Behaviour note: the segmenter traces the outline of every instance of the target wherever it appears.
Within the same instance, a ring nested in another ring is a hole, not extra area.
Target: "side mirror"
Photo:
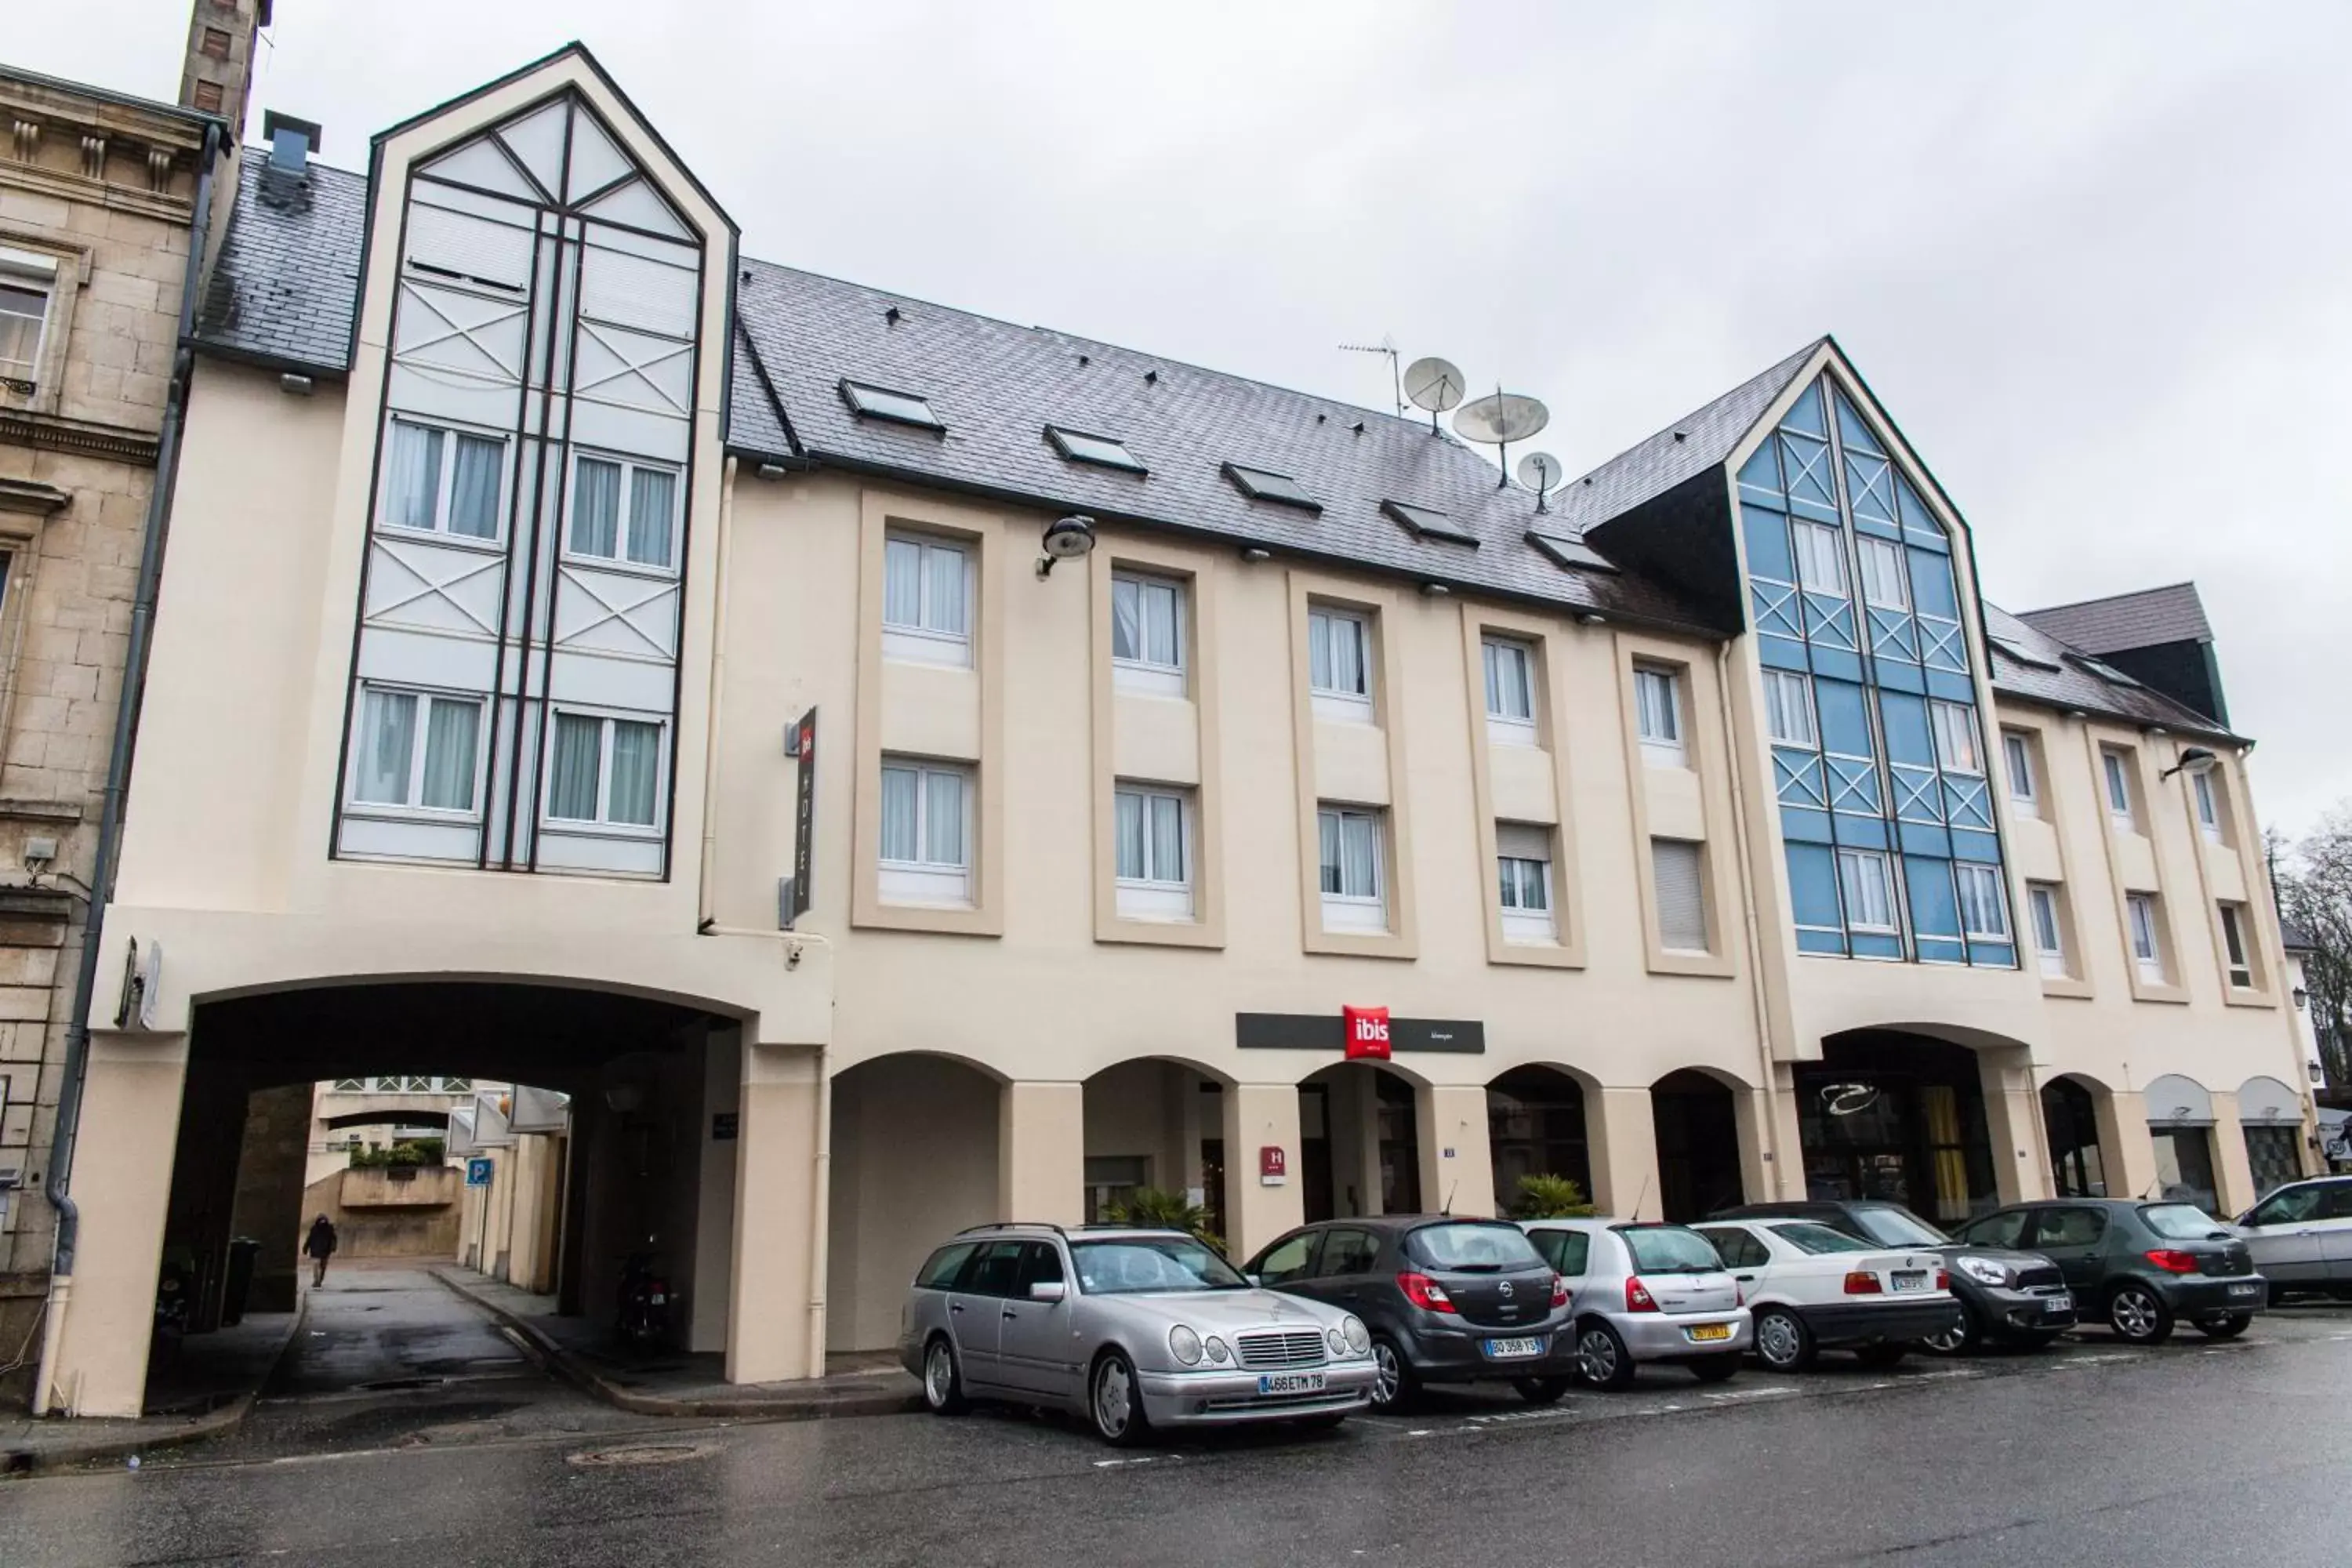
[[[1066,1282],[1059,1280],[1034,1281],[1030,1288],[1031,1300],[1046,1302],[1057,1302],[1063,1300],[1067,1293]]]
[[[2231,1223],[2240,1226],[2247,1226],[2255,1223],[2251,1210],[2237,1216]]]

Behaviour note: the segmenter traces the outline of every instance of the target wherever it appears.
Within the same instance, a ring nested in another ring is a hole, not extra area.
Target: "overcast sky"
[[[2342,159],[2352,142],[2352,5],[1721,4],[1339,5],[743,4],[739,0],[280,0],[253,106],[323,121],[326,162],[362,169],[372,132],[579,37],[740,223],[749,254],[1381,407],[1391,403],[1387,363],[1334,346],[1390,338],[1549,402],[1549,447],[1578,474],[1825,331],[1834,331],[1973,526],[1987,595],[2014,611],[2193,577],[2214,623],[2234,721],[2260,742],[2253,763],[2263,816],[2294,832],[2351,791],[2352,464],[2352,226]],[[5,47],[13,63],[163,99],[175,96],[187,0],[79,0],[14,8]]]

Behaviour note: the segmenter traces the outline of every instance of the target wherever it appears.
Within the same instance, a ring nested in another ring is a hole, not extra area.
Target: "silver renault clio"
[[[1339,1309],[1252,1287],[1209,1247],[1181,1231],[1000,1223],[964,1231],[929,1255],[909,1290],[902,1313],[900,1360],[922,1382],[926,1405],[938,1415],[958,1414],[970,1399],[985,1398],[1062,1409],[1087,1416],[1103,1439],[1121,1447],[1141,1442],[1157,1427],[1283,1421],[1329,1427],[1367,1405],[1375,1375],[1369,1332],[1360,1318]]]

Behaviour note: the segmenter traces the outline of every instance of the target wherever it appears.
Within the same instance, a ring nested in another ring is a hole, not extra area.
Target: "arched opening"
[[[1392,1067],[1363,1061],[1339,1063],[1318,1071],[1299,1084],[1300,1179],[1304,1217],[1308,1220],[1423,1212],[1419,1093],[1415,1082]]]
[[[2213,1134],[2217,1117],[2210,1095],[2202,1085],[2181,1075],[2163,1075],[2150,1081],[2143,1092],[2155,1159],[2157,1194],[2166,1200],[2191,1204],[2210,1214],[2219,1214],[2219,1187]]]
[[[2238,1108],[2255,1201],[2303,1175],[2304,1131],[2302,1098],[2285,1083],[2265,1075],[2247,1079],[2237,1091]]]
[[[864,1060],[835,1076],[832,1090],[826,1331],[829,1352],[840,1353],[882,1350],[895,1342],[905,1288],[932,1247],[963,1227],[1009,1217],[1000,1213],[1001,1080],[966,1061],[927,1052],[903,1052]]]
[[[2042,1087],[2041,1100],[2053,1167],[2053,1192],[2057,1196],[2107,1196],[2106,1163],[2098,1131],[2098,1103],[2091,1088],[2079,1079],[2064,1075]]]
[[[1677,1069],[1653,1083],[1651,1093],[1659,1182],[1660,1213],[1669,1222],[1686,1223],[1745,1201],[1734,1090],[1719,1078],[1696,1069]]]
[[[1165,1194],[1205,1211],[1205,1229],[1221,1237],[1228,1237],[1223,1081],[1196,1065],[1165,1058],[1129,1059],[1104,1068],[1084,1080],[1084,1217],[1092,1224],[1129,1213],[1140,1194]]]
[[[1901,1204],[1921,1215],[1944,1223],[1958,1222],[1999,1202],[1978,1056],[1966,1047],[1906,1030],[1860,1030],[1828,1037],[1820,1062],[1798,1064],[1793,1075],[1808,1197],[1818,1199],[1875,1198]]]
[[[1521,1178],[1549,1175],[1572,1180],[1588,1203],[1594,1194],[1584,1086],[1575,1077],[1553,1067],[1532,1065],[1513,1068],[1490,1080],[1486,1090],[1489,1145],[1497,1212],[1510,1213],[1519,1200]]]

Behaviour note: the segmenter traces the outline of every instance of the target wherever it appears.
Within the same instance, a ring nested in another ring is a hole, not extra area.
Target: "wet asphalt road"
[[[415,1365],[355,1330],[339,1350],[330,1336],[303,1377],[234,1442],[154,1458],[137,1474],[118,1469],[0,1484],[0,1562],[10,1568],[163,1563],[661,1564],[1100,1563],[1474,1563],[1584,1558],[1636,1563],[2195,1563],[2335,1560],[2352,1535],[2352,1310],[2301,1309],[2263,1319],[2243,1341],[2129,1352],[2092,1332],[2051,1352],[1865,1371],[1842,1357],[1799,1379],[1748,1373],[1718,1391],[1663,1371],[1620,1397],[1579,1393],[1542,1413],[1505,1399],[1442,1398],[1410,1418],[1358,1419],[1335,1435],[1189,1440],[1138,1456],[1113,1454],[1065,1421],[1004,1411],[950,1421],[915,1415],[780,1425],[649,1423],[592,1405],[500,1353],[458,1308],[455,1321],[415,1339],[452,1381],[404,1391],[352,1387],[354,1372]]]

